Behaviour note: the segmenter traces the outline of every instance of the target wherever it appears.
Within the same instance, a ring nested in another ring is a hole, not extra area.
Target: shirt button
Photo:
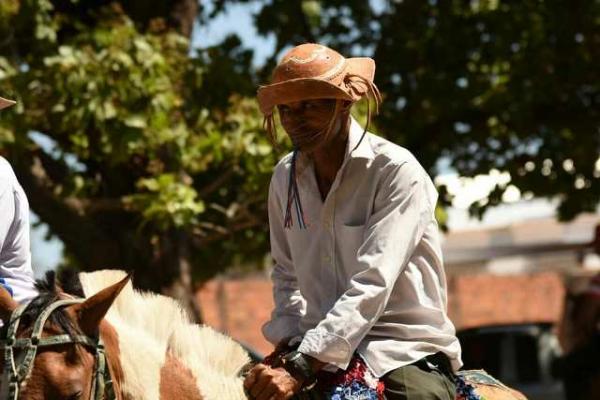
[[[324,256],[323,258],[324,262],[329,263],[331,261],[331,257],[329,256]]]
[[[330,229],[331,225],[332,224],[328,221],[327,220],[324,224],[324,226],[326,229]]]

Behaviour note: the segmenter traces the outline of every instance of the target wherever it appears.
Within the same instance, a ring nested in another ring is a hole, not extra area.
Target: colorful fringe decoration
[[[315,390],[320,393],[324,393],[327,400],[384,400],[384,383],[377,378],[368,368],[365,363],[360,357],[355,355],[352,359],[347,370],[334,373],[323,371],[317,374],[317,383]]]
[[[286,209],[284,221],[284,227],[289,230],[293,225],[292,208],[295,204],[296,213],[299,226],[302,229],[306,229],[307,224],[302,206],[297,182],[296,175],[296,163],[299,150],[295,149],[292,156],[289,179],[288,182],[288,192]]]
[[[474,387],[466,381],[464,377],[459,374],[455,376],[456,392],[456,400],[486,400],[477,394]]]

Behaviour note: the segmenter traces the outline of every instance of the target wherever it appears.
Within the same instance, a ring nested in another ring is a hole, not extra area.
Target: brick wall
[[[225,280],[217,279],[207,283],[197,292],[204,316],[205,323],[223,332],[248,345],[257,351],[265,355],[271,351],[273,347],[263,337],[261,333],[261,327],[269,318],[273,306],[271,282],[266,278],[255,277],[246,279]]]
[[[565,292],[561,275],[555,272],[540,272],[540,273],[505,276],[499,276],[482,274],[450,276],[449,281],[449,313],[453,321],[458,328],[468,328],[480,326],[499,324],[510,324],[528,322],[558,322],[561,316],[564,297]]]
[[[527,322],[557,322],[561,314],[564,292],[561,275],[552,271],[528,274],[504,276],[484,274],[474,274],[449,276],[449,314],[458,329],[497,324],[505,324]],[[266,354],[272,350],[272,346],[262,337],[260,328],[269,318],[273,305],[270,280],[263,277],[250,277],[252,278],[210,281],[199,290],[198,294],[206,323],[244,343],[261,353]]]

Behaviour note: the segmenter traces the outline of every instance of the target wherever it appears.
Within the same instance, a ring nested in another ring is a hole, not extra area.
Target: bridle
[[[27,306],[26,304],[20,306],[12,313],[6,332],[6,337],[0,338],[0,350],[4,350],[4,364],[3,373],[0,379],[0,394],[1,399],[18,400],[21,386],[31,373],[38,348],[53,346],[63,344],[78,344],[88,347],[94,353],[95,363],[90,400],[115,400],[115,396],[109,371],[107,367],[105,350],[101,338],[93,339],[85,335],[74,335],[64,334],[47,337],[41,337],[44,325],[52,313],[60,307],[82,303],[85,299],[70,299],[57,301],[47,306],[39,315],[36,320],[30,337],[22,338],[16,338],[17,331],[21,317]],[[18,357],[19,363],[15,358],[15,349],[21,349],[25,352]]]
[[[38,316],[33,326],[33,330],[30,337],[22,338],[16,337],[20,319],[28,304],[21,305],[11,314],[10,321],[6,329],[6,336],[0,338],[0,351],[4,351],[4,360],[3,373],[0,379],[0,399],[18,400],[22,384],[29,376],[33,368],[33,364],[38,348],[47,347],[64,344],[80,344],[90,349],[95,356],[95,365],[92,380],[92,387],[90,400],[112,400],[116,399],[107,363],[104,345],[100,338],[94,339],[84,335],[74,335],[64,334],[46,337],[41,337],[44,326],[47,320],[54,311],[61,307],[82,303],[86,299],[70,299],[66,300],[59,300],[48,305]],[[15,360],[15,349],[21,350],[19,357]]]

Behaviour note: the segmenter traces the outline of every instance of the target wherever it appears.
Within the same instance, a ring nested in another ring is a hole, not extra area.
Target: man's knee
[[[455,396],[455,385],[449,377],[435,369],[421,368],[415,365],[410,365],[396,369],[384,377],[384,381],[386,389],[385,393],[387,400],[454,400]]]

